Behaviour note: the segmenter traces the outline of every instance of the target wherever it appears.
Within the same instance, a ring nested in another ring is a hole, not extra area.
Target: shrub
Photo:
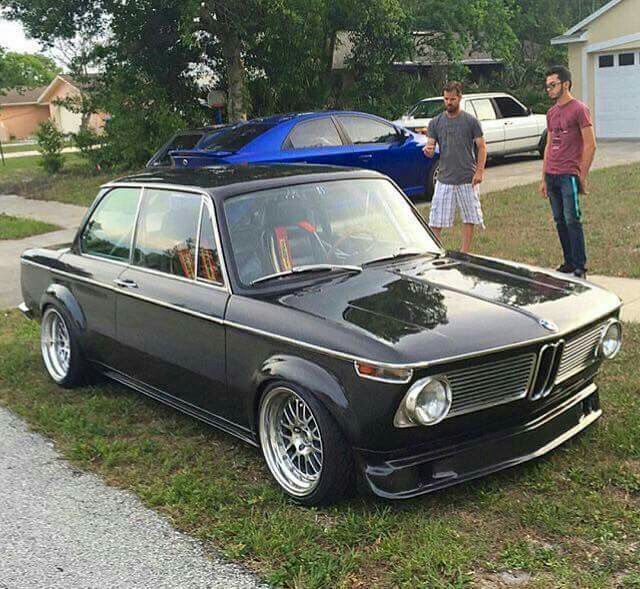
[[[62,150],[63,146],[63,135],[55,126],[50,119],[39,124],[36,134],[38,149],[42,155],[39,163],[48,174],[55,174],[62,168],[63,162]]]

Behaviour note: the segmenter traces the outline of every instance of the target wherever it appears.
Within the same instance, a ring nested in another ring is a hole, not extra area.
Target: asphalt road
[[[167,520],[141,504],[133,494],[110,487],[95,476],[79,471],[60,458],[50,441],[29,431],[21,420],[0,406],[0,589],[117,589],[206,588],[243,589],[263,587],[252,574],[240,567],[226,562],[193,539],[175,530]]]

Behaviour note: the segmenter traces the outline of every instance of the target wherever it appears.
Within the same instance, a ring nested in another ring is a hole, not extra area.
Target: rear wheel
[[[259,410],[259,434],[264,457],[271,474],[282,489],[297,502],[306,505],[318,505],[332,503],[344,497],[353,487],[354,467],[351,451],[337,425],[325,407],[303,388],[284,383],[279,383],[270,387],[264,394]]]
[[[41,325],[41,352],[44,364],[48,374],[58,385],[67,388],[79,385],[84,381],[85,363],[79,347],[77,334],[68,313],[62,306],[52,305],[45,308]]]

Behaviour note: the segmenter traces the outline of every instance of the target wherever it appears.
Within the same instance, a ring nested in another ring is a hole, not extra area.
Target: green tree
[[[53,60],[43,55],[11,52],[7,52],[0,47],[0,90],[5,91],[9,89],[25,89],[32,88],[49,84],[60,70]]]

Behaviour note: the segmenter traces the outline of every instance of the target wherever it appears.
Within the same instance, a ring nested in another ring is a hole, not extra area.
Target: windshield
[[[289,278],[305,276],[294,270],[318,264],[336,266],[328,270],[339,272],[343,270],[339,266],[360,267],[367,263],[425,253],[438,254],[441,250],[418,218],[417,214],[393,185],[385,179],[352,179],[283,187],[230,198],[224,202],[225,215],[231,241],[232,254],[241,282],[246,285],[258,282],[262,278],[281,273]]]
[[[433,118],[444,111],[444,103],[443,99],[433,99],[419,102],[410,109],[407,115],[416,118]]]
[[[205,149],[209,151],[226,151],[233,152],[237,151],[262,134],[273,127],[273,125],[264,123],[246,123],[230,129],[214,137],[213,140],[207,142]]]

